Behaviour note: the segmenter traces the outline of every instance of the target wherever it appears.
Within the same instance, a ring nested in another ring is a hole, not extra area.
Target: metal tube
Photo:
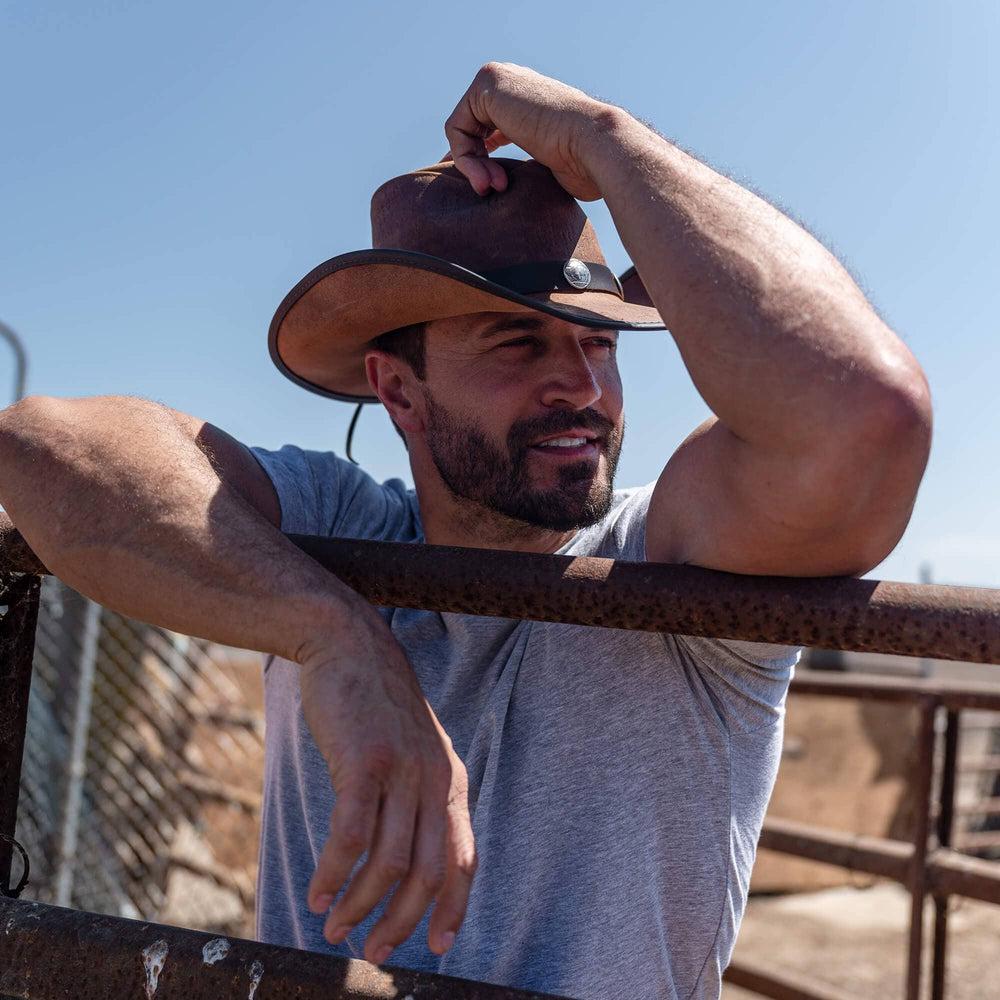
[[[946,848],[951,847],[958,751],[960,716],[959,711],[953,709],[946,712],[946,721],[937,824],[937,841],[940,846]],[[935,912],[931,996],[932,1000],[944,1000],[945,992],[948,910],[949,900],[946,894],[936,894],[934,901]]]
[[[403,1000],[406,996],[432,1000],[549,1000],[547,995],[388,966],[379,968],[364,962],[173,927],[28,902],[0,899],[0,923],[3,945],[0,955],[0,995],[27,1000],[63,1000],[67,997],[154,997],[160,1000],[273,1000],[295,996],[299,1000]]]
[[[61,906],[70,906],[76,859],[77,844],[86,768],[86,751],[89,734],[91,710],[102,608],[93,601],[87,601],[82,631],[77,694],[72,730],[70,762],[57,869],[55,902]]]
[[[768,817],[764,822],[758,847],[811,860],[906,883],[910,872],[914,850],[912,845],[904,842],[829,830],[790,820]]]
[[[818,986],[811,980],[807,980],[785,973],[780,974],[740,961],[730,963],[723,975],[723,980],[733,985],[775,1000],[856,1000],[855,996],[830,987]]]
[[[906,987],[906,1000],[920,1000],[920,985],[922,966],[924,905],[927,892],[928,874],[926,864],[930,826],[930,811],[935,743],[936,739],[935,718],[938,705],[934,699],[928,697],[921,703],[917,745],[919,751],[914,784],[915,818],[913,836],[913,849],[908,885],[911,895],[911,912]]]
[[[35,630],[37,620],[40,586],[39,578],[26,576],[8,584],[0,597],[0,602],[5,608],[0,618],[0,836],[0,886],[10,885],[12,849],[6,838],[14,837],[31,676]]]
[[[374,604],[514,618],[897,654],[991,663],[1000,661],[1000,590],[907,584],[846,578],[772,578],[721,573],[689,566],[375,541],[291,535],[290,539]],[[38,571],[39,563],[5,517],[0,517],[0,569]]]
[[[931,854],[927,863],[930,891],[944,895],[956,895],[1000,905],[1000,862],[992,861],[971,857],[949,849],[938,849]]]
[[[956,682],[935,678],[929,679],[888,677],[858,674],[840,674],[807,669],[798,672],[791,685],[791,691],[801,694],[906,703],[914,703],[930,697],[946,709],[974,709],[988,711],[1000,711],[1000,687],[994,682]]]
[[[20,337],[6,324],[0,321],[0,335],[10,344],[15,356],[15,366],[14,401],[20,400],[24,395],[26,382],[27,364],[27,355]]]

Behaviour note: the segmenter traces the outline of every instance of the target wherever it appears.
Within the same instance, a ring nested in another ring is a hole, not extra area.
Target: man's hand
[[[446,734],[424,697],[404,652],[382,618],[372,608],[359,612],[351,630],[341,628],[308,644],[300,654],[302,709],[314,738],[327,763],[336,795],[329,835],[309,888],[309,907],[318,914],[327,911],[363,853],[369,856],[325,921],[324,935],[332,943],[340,943],[398,881],[392,900],[365,942],[365,959],[380,964],[414,930],[433,900],[437,902],[430,921],[428,946],[439,955],[447,951],[464,917],[477,863],[467,800],[467,775]]]
[[[587,154],[618,110],[572,87],[516,64],[491,62],[482,67],[445,124],[445,132],[450,144],[449,156],[477,193],[484,196],[491,188],[504,192],[508,182],[503,166],[488,158],[491,151],[512,142],[549,168],[568,193],[585,202],[603,197],[586,162]]]

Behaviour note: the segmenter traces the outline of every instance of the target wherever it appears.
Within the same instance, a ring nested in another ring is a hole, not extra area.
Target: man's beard
[[[563,531],[591,526],[608,514],[613,498],[613,481],[625,433],[593,410],[555,410],[544,418],[516,423],[508,433],[506,449],[496,446],[475,423],[454,418],[427,393],[427,444],[439,475],[452,494],[475,502],[505,516],[541,528]],[[562,460],[557,467],[558,485],[547,489],[532,486],[529,464],[532,460],[530,441],[575,428],[587,429],[604,438],[601,444],[606,463],[606,473],[599,477],[599,465],[587,458],[576,462]]]

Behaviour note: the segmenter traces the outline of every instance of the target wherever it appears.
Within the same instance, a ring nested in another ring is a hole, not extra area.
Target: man
[[[259,905],[263,939],[346,954],[363,941],[367,959],[578,997],[716,997],[744,906],[753,854],[780,753],[782,703],[797,651],[737,642],[371,607],[299,552],[276,530],[688,563],[749,574],[862,574],[891,551],[907,523],[930,444],[930,402],[922,370],[829,252],[768,204],[694,160],[623,111],[522,67],[491,62],[480,70],[445,125],[451,159],[383,184],[373,200],[374,249],[336,257],[306,276],[281,305],[270,330],[272,357],[299,384],[339,399],[379,399],[406,441],[416,491],[394,479],[382,485],[331,453],[249,450],[201,420],[134,399],[26,400],[0,418],[1,500],[31,545],[54,572],[98,601],[170,628],[264,651],[268,726]],[[616,492],[612,482],[624,430],[617,330],[665,328],[714,414],[673,453],[655,484]],[[620,288],[576,202],[603,197],[636,268]],[[495,160],[488,154],[510,141],[529,153],[531,161]]]

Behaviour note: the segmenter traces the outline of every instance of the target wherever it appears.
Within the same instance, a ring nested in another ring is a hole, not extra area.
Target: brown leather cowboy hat
[[[383,333],[419,322],[484,311],[544,312],[586,327],[662,331],[666,329],[633,266],[619,278],[607,267],[594,230],[576,200],[561,187],[547,167],[534,160],[497,158],[508,174],[508,190],[480,197],[449,160],[388,180],[373,194],[371,208],[373,248],[341,254],[314,268],[284,297],[269,327],[269,349],[274,363],[292,381],[318,394],[353,402],[376,402],[365,375],[364,356],[373,339]]]

